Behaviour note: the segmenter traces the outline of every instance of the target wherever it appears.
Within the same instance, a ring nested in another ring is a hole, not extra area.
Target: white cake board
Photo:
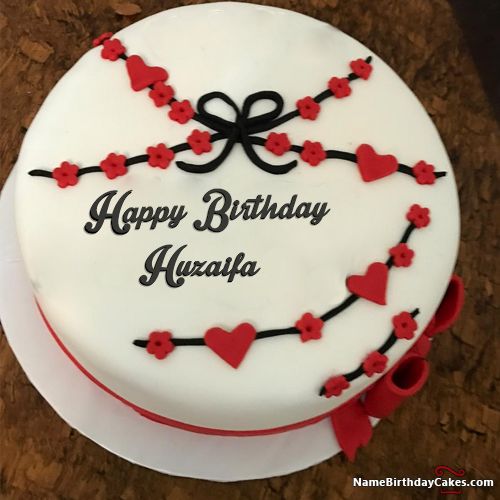
[[[307,468],[333,456],[340,450],[328,419],[300,429],[269,436],[241,437],[223,437],[197,434],[153,422],[143,417],[99,388],[79,371],[56,344],[44,325],[36,307],[29,280],[22,262],[14,222],[14,175],[10,175],[0,196],[0,317],[10,345],[29,380],[62,419],[85,436],[111,452],[129,461],[163,473],[174,475],[218,481],[237,481],[279,476]]]

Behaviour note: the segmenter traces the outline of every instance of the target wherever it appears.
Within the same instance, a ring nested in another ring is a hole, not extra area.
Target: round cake
[[[200,432],[243,435],[283,431],[329,417],[343,449],[365,444],[371,431],[368,416],[384,416],[424,384],[430,337],[453,321],[462,298],[460,280],[452,277],[459,237],[459,209],[452,167],[436,130],[422,106],[400,78],[373,52],[333,27],[290,11],[246,4],[216,3],[171,9],[138,22],[115,34],[105,32],[53,89],[28,130],[17,164],[16,221],[22,253],[39,308],[54,338],[85,374],[114,396],[153,420]]]

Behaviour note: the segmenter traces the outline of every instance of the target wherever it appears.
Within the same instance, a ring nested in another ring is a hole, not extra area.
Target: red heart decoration
[[[397,171],[398,167],[398,160],[392,155],[378,155],[370,145],[362,144],[356,150],[357,163],[362,179],[366,182],[371,182],[389,175]]]
[[[256,331],[254,327],[248,323],[242,323],[229,332],[221,328],[215,327],[206,331],[204,338],[206,345],[226,362],[234,368],[238,368],[250,347],[256,335]]]
[[[159,81],[164,81],[168,79],[168,74],[166,70],[160,67],[154,67],[146,65],[140,56],[136,55],[130,55],[126,61],[126,65],[132,87],[134,91],[139,91]]]
[[[365,274],[349,276],[346,281],[347,287],[350,292],[363,298],[381,305],[386,305],[386,292],[388,277],[388,268],[385,263],[376,262],[369,265]]]

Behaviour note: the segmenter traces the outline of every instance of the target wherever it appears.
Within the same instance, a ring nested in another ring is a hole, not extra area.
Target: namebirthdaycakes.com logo
[[[439,493],[443,495],[461,495],[466,488],[490,488],[494,487],[494,480],[490,479],[467,479],[465,470],[460,468],[454,468],[444,465],[439,465],[434,468],[434,478],[429,478],[417,477],[413,478],[407,477],[389,477],[378,479],[369,479],[361,477],[353,477],[353,487],[373,487],[399,488],[403,487],[432,489],[433,488],[439,488]]]

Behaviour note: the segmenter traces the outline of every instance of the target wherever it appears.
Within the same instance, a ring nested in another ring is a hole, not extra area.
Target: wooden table
[[[165,476],[129,463],[105,451],[67,426],[30,384],[13,355],[0,329],[0,498],[32,499],[51,498],[99,499],[167,498],[171,500],[200,499],[242,499],[419,498],[439,497],[439,492],[420,489],[353,489],[351,477],[361,475],[366,478],[403,477],[433,477],[433,468],[441,464],[466,469],[466,478],[496,478],[499,467],[500,402],[497,385],[500,379],[500,285],[499,234],[500,220],[498,127],[450,5],[444,0],[309,0],[272,0],[264,3],[297,10],[333,24],[362,42],[388,62],[418,96],[439,129],[455,169],[462,209],[462,236],[457,270],[465,282],[468,297],[461,318],[454,328],[437,339],[431,353],[432,373],[424,390],[378,426],[370,446],[360,451],[356,463],[349,463],[340,455],[319,465],[287,477],[230,484],[222,484]],[[2,127],[0,142],[0,185],[4,182],[15,162],[25,131],[51,88],[89,47],[93,37],[105,31],[115,31],[154,13],[179,4],[173,1],[136,0],[135,4],[117,1],[37,0],[2,0],[0,19],[0,56]],[[474,489],[467,492],[469,498],[494,498],[492,489]]]

